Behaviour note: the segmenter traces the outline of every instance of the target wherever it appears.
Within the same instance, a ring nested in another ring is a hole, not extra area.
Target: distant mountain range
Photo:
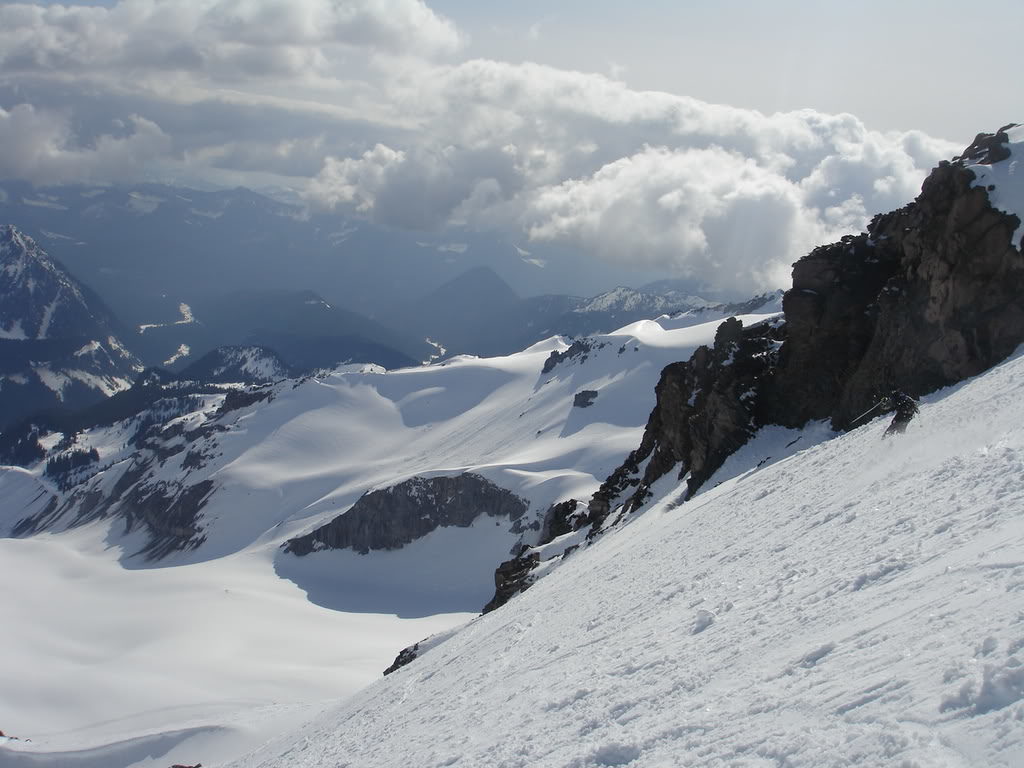
[[[667,287],[661,293],[622,286],[589,298],[565,295],[549,295],[521,298],[490,268],[478,267],[463,274],[411,304],[394,319],[401,326],[419,328],[448,353],[468,353],[483,356],[511,354],[550,336],[579,337],[609,332],[642,319],[651,319],[663,314],[694,313],[700,323],[730,314],[756,311],[780,297],[782,292],[768,293],[745,302],[733,304],[714,302]]]
[[[391,369],[413,365],[428,356],[433,347],[397,333],[367,318],[331,306],[312,291],[274,291],[239,293],[192,307],[184,302],[179,305],[179,318],[173,322],[144,324],[131,331],[121,324],[103,300],[42,249],[33,239],[11,224],[0,227],[0,430],[39,411],[56,408],[78,409],[128,389],[146,363],[183,370],[186,379],[210,382],[231,381],[254,383],[345,363],[375,363]]]
[[[283,203],[246,189],[206,191],[152,184],[108,187],[68,186],[40,189],[16,181],[0,182],[0,221],[15,223],[66,264],[79,279],[95,288],[124,322],[134,325],[174,321],[181,301],[194,306],[205,299],[242,291],[314,289],[326,301],[388,324],[387,317],[475,266],[490,266],[522,296],[551,292],[585,295],[602,291],[611,280],[635,285],[657,277],[631,268],[602,266],[599,276],[589,255],[537,243],[527,253],[515,243],[472,232],[440,234],[399,231]]]
[[[696,289],[683,280],[663,289],[644,288],[638,293],[665,298],[653,299],[621,289],[599,296],[607,306],[579,297],[596,294],[614,271],[605,264],[598,279],[591,256],[539,246],[528,252],[513,243],[470,232],[444,236],[394,231],[364,222],[315,213],[242,188],[212,192],[150,184],[127,187],[70,186],[42,189],[10,181],[0,184],[0,220],[17,225],[63,263],[77,279],[92,287],[127,325],[144,332],[133,345],[146,364],[180,366],[222,344],[296,345],[309,336],[354,337],[331,353],[299,352],[294,364],[321,363],[333,356],[373,357],[387,367],[424,360],[439,354],[426,337],[450,351],[484,355],[511,353],[540,338],[557,333],[576,335],[613,330],[618,321],[696,306],[682,298]],[[623,267],[617,275],[623,285],[638,285],[653,276]],[[307,301],[323,303],[320,317],[299,308]]]

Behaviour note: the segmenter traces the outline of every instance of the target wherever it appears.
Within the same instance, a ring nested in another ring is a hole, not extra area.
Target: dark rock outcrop
[[[500,564],[494,574],[495,594],[483,609],[483,613],[489,612],[503,605],[516,595],[529,588],[535,582],[531,572],[541,563],[541,555],[539,550],[563,535],[579,530],[587,523],[586,504],[575,499],[570,499],[552,505],[545,514],[537,543],[533,547],[522,545],[515,557]],[[563,557],[574,550],[576,545],[548,555],[554,557]]]
[[[540,554],[528,551],[515,558],[501,563],[495,571],[495,595],[484,607],[482,612],[487,613],[503,605],[512,597],[528,588],[531,582],[528,578],[531,572],[540,562]]]
[[[591,406],[597,398],[599,393],[594,390],[582,390],[574,396],[573,407],[585,408]]]
[[[596,342],[590,339],[577,339],[564,351],[553,350],[546,360],[542,369],[542,373],[545,374],[552,372],[557,365],[567,360],[574,360],[578,359],[581,363],[587,360],[589,353],[606,345],[602,342]]]
[[[396,657],[392,664],[383,671],[383,675],[386,676],[409,664],[417,658],[420,645],[418,642],[413,645],[402,649]]]
[[[976,177],[967,164],[994,164],[1009,158],[1007,127],[994,134],[980,134],[962,156],[933,169],[916,201],[896,211],[874,217],[867,232],[815,249],[794,265],[792,287],[783,298],[784,321],[771,321],[746,329],[733,317],[720,325],[713,348],[700,347],[688,361],[667,365],[656,388],[656,402],[639,447],[608,478],[590,500],[586,517],[575,524],[589,524],[591,537],[647,502],[652,484],[678,467],[678,477],[687,483],[680,501],[691,497],[759,427],[770,423],[799,428],[811,420],[830,419],[834,428],[845,429],[882,394],[896,388],[917,396],[977,374],[1007,358],[1024,340],[1024,258],[1012,238],[1021,221],[992,207],[985,187],[974,185]],[[530,586],[537,562],[527,549],[497,569],[495,603]],[[583,354],[583,346],[550,357],[546,372],[571,351]]]
[[[786,326],[769,320],[746,330],[737,318],[729,318],[718,327],[713,348],[699,347],[689,361],[671,364],[664,369],[656,389],[656,404],[649,418],[641,444],[603,484],[590,501],[588,521],[593,525],[592,534],[600,530],[609,514],[617,508],[626,513],[642,505],[648,499],[650,486],[680,464],[679,477],[687,480],[687,497],[697,490],[731,453],[744,444],[764,420],[758,409],[759,398],[770,381]]]
[[[300,556],[322,549],[349,548],[366,555],[370,550],[389,550],[399,548],[426,535],[439,527],[468,527],[482,514],[517,521],[527,512],[528,502],[476,474],[466,473],[453,477],[415,477],[391,487],[366,493],[345,513],[310,533],[287,541],[283,546],[286,552]]]
[[[849,428],[851,420],[873,404],[880,392],[895,388],[917,396],[977,374],[1006,358],[1024,339],[1024,257],[1010,242],[1019,220],[991,207],[985,188],[971,185],[975,174],[959,161],[941,163],[928,177],[917,200],[898,211],[875,217],[866,233],[815,250],[794,265],[792,289],[785,296],[784,307],[789,333],[781,354],[771,397],[765,405],[773,422],[797,427],[809,420],[829,418],[836,428]],[[975,162],[1004,160],[1006,134],[980,135],[964,155]]]
[[[613,510],[627,513],[644,503],[651,484],[678,465],[688,484],[683,498],[689,498],[761,424],[799,427],[813,419],[831,419],[834,428],[848,428],[854,418],[875,403],[879,394],[897,388],[916,396],[976,375],[1006,358],[1024,339],[1024,257],[1010,242],[1019,220],[990,206],[986,189],[972,184],[976,177],[964,162],[987,163],[1005,161],[1007,136],[1004,128],[996,134],[981,134],[959,160],[941,163],[928,177],[917,200],[899,210],[875,217],[865,234],[844,237],[840,242],[817,248],[794,265],[792,288],[783,296],[784,324],[770,322],[745,330],[734,317],[720,325],[713,349],[699,348],[688,362],[667,366],[656,389],[657,401],[639,448],[606,480],[588,505],[595,532]]]

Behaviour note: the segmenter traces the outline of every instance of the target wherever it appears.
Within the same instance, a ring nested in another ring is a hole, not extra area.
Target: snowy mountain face
[[[74,279],[29,237],[11,225],[0,226],[0,377],[0,428],[26,416],[35,410],[58,405],[79,406],[128,388],[139,363],[117,337],[117,322],[99,299]]]
[[[622,286],[590,298],[563,295],[549,295],[520,298],[490,269],[477,267],[412,304],[396,320],[399,325],[418,327],[433,341],[450,353],[477,354],[483,356],[508,354],[555,335],[582,337],[609,332],[628,324],[660,315],[688,313],[694,325],[731,315],[764,312],[763,308],[781,299],[781,292],[763,295],[739,305],[710,302],[675,290],[655,294]],[[465,317],[473,317],[473,323],[465,323]]]
[[[0,569],[10,565],[47,595],[54,590],[53,571],[30,575],[54,561],[90,563],[59,600],[29,600],[33,587],[5,609],[7,618],[26,627],[58,625],[71,637],[117,637],[116,661],[98,666],[88,659],[67,659],[57,678],[42,685],[37,674],[6,675],[12,695],[0,697],[5,732],[32,736],[35,749],[97,748],[107,765],[131,764],[133,754],[159,749],[152,734],[176,732],[162,743],[169,762],[207,762],[214,753],[230,757],[232,739],[248,743],[245,723],[258,722],[261,739],[308,713],[308,702],[353,693],[379,676],[402,647],[465,622],[493,597],[495,568],[521,546],[536,543],[550,505],[570,497],[587,497],[640,436],[661,368],[713,339],[714,324],[676,329],[665,319],[640,323],[595,339],[591,354],[564,360],[545,374],[545,361],[569,345],[557,339],[502,359],[456,358],[444,364],[388,371],[368,366],[343,367],[325,375],[253,388],[183,390],[172,380],[149,376],[138,389],[153,388],[141,407],[111,420],[96,419],[29,437],[48,451],[22,468],[0,469],[1,527],[20,538],[0,539]],[[391,547],[312,546],[306,555],[285,546],[365,508],[406,509],[405,523],[386,526]],[[36,658],[34,632],[0,635],[0,659]],[[31,692],[70,685],[82,691],[120,691],[84,706],[73,697],[54,702]],[[434,515],[411,542],[396,535],[426,515]],[[208,736],[217,743],[193,761],[188,748]],[[573,406],[578,391],[598,392],[589,408]],[[448,496],[461,491],[467,503],[450,515]],[[228,701],[244,701],[237,717],[222,718]],[[162,648],[160,671],[153,671],[150,647]],[[507,498],[508,514],[494,514],[496,498]],[[109,402],[142,395],[133,389]]]
[[[275,768],[334,765],[569,766],[1019,766],[1024,760],[1022,519],[1024,266],[1012,239],[1024,213],[992,205],[1009,199],[1020,132],[1011,128],[975,143],[988,149],[936,169],[913,205],[875,219],[868,232],[816,250],[799,262],[784,300],[766,296],[759,311],[726,319],[713,308],[694,307],[574,341],[554,337],[515,354],[394,370],[360,365],[267,385],[190,385],[153,373],[108,403],[108,415],[1,436],[23,466],[0,468],[0,530],[20,538],[0,539],[0,574],[20,576],[4,607],[14,631],[0,634],[6,694],[0,701],[4,730],[34,741],[0,743],[0,757],[15,766],[196,764]],[[920,412],[903,436],[883,437],[888,418],[857,417],[892,387],[920,396]],[[366,687],[405,646],[386,678]]]
[[[81,336],[103,338],[113,333],[115,321],[93,296],[85,297],[86,289],[69,276],[66,270],[52,259],[29,237],[11,225],[1,225],[0,230],[0,273],[3,279],[0,288],[0,338],[16,340],[40,340]]]
[[[287,378],[291,375],[291,369],[274,350],[253,346],[228,346],[217,348],[184,369],[181,373],[182,379],[219,383],[265,384]]]
[[[659,314],[713,306],[714,304],[698,297],[682,294],[674,291],[661,294],[652,294],[625,287],[619,287],[595,297],[585,300],[572,311],[579,313],[610,312],[642,312],[650,316],[655,316]]]

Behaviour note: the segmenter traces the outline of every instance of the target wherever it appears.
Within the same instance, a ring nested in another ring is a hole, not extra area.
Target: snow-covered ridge
[[[379,369],[343,368],[299,381],[285,381],[257,393],[264,405],[219,415],[211,404],[192,414],[187,431],[195,434],[186,441],[180,425],[164,424],[153,437],[158,463],[134,455],[135,445],[124,446],[109,457],[113,468],[94,490],[112,487],[118,477],[147,465],[137,482],[160,489],[171,500],[208,481],[215,484],[197,514],[194,533],[202,530],[202,545],[185,559],[206,559],[242,549],[282,522],[294,520],[307,529],[326,522],[349,507],[365,490],[389,486],[414,475],[473,471],[528,500],[539,515],[554,502],[591,493],[618,459],[638,437],[653,403],[653,388],[663,366],[713,339],[717,322],[677,329],[669,318],[635,324],[595,338],[592,354],[560,364],[551,373],[541,372],[552,351],[567,349],[566,343],[555,338],[505,358],[458,357],[441,364],[381,373]],[[280,378],[271,353],[257,348],[222,348],[191,373],[200,381],[240,381],[235,375],[251,363],[271,380]],[[116,444],[103,429],[81,432],[78,448]],[[572,407],[577,392],[596,391],[595,403],[586,409]],[[77,501],[64,499],[62,526],[76,522]],[[233,511],[242,503],[251,511],[241,520]],[[503,548],[506,554],[519,536],[512,534]],[[89,498],[92,486],[80,490]],[[115,433],[128,427],[113,425]]]
[[[88,732],[88,758],[109,767],[154,760],[215,764],[274,734],[240,735],[239,720],[284,723],[313,688],[311,668],[338,676],[338,661],[310,661],[308,632],[319,607],[333,609],[332,641],[357,635],[365,616],[387,614],[389,639],[427,618],[435,622],[416,662],[297,732],[235,762],[245,766],[381,765],[553,766],[662,765],[1018,765],[1023,757],[1024,661],[1019,629],[1022,536],[1020,353],[987,374],[935,394],[933,371],[947,383],[995,364],[1021,342],[1012,321],[1019,301],[1006,216],[986,209],[962,165],[943,164],[933,175],[928,199],[872,221],[872,232],[817,249],[795,269],[784,344],[774,321],[746,330],[735,322],[690,327],[697,313],[642,321],[572,347],[554,338],[517,355],[381,373],[337,370],[304,380],[153,403],[157,416],[37,439],[59,461],[0,473],[0,492],[46,536],[32,538],[78,580],[86,570],[58,547],[141,569],[148,554],[211,592],[176,612],[186,629],[162,620],[99,627],[66,608],[53,618],[37,595],[14,595],[6,609],[17,627],[79,625],[71,637],[116,637],[116,660],[152,684],[89,704],[99,726],[72,732],[85,705],[49,699],[45,717],[62,723],[30,749],[45,764],[60,764]],[[566,500],[562,532],[593,510],[578,503],[637,440],[659,362],[686,358],[694,340],[716,326],[714,347],[669,367],[648,424],[664,450],[639,505],[617,507],[616,523],[578,549],[594,528],[560,533],[534,549],[545,577],[499,611],[450,632],[481,600],[472,590],[502,552],[520,553],[548,501]],[[350,515],[367,490],[384,496],[470,472],[531,502],[518,532],[485,514],[392,547],[331,551],[321,538],[299,559],[278,545]],[[797,429],[761,425],[835,416],[846,426],[883,373],[892,373],[915,394],[931,392],[906,436],[882,441],[883,420],[836,438],[822,422]],[[260,644],[258,668],[239,668],[248,655],[210,625],[222,614],[246,631],[245,615],[284,615],[286,605],[298,612],[294,657]],[[76,642],[61,683],[94,695],[96,662]],[[226,690],[244,690],[246,701],[283,703],[230,718],[214,712]],[[34,658],[37,643],[0,635],[0,658]],[[88,475],[75,498],[46,477],[63,471]],[[170,680],[137,661],[155,645],[176,676]],[[38,682],[26,672],[14,678],[17,702],[33,704]],[[963,221],[991,234],[980,249],[964,249]],[[978,290],[1000,298],[981,321],[970,310]],[[21,578],[41,556],[11,550]],[[368,652],[344,668],[353,677],[370,665]],[[950,215],[965,199],[979,217]],[[53,595],[52,567],[38,577]],[[1007,277],[999,295],[990,274]],[[77,587],[87,603],[100,591]],[[3,509],[22,533],[26,521]],[[742,338],[764,342],[743,352]]]
[[[642,311],[649,312],[652,316],[668,311],[674,312],[715,307],[719,305],[699,297],[683,294],[677,291],[671,291],[664,293],[650,293],[627,287],[619,287],[585,300],[571,311],[578,313],[611,312],[631,312]]]

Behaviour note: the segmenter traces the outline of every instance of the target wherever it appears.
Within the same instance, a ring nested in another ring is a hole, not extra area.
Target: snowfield
[[[882,439],[886,418],[833,440],[815,425],[802,434],[818,444],[756,470],[766,445],[784,446],[799,434],[776,429],[733,458],[750,468],[677,507],[678,487],[664,487],[660,500],[620,529],[611,531],[500,610],[474,620],[420,659],[323,714],[310,724],[231,765],[266,768],[329,766],[706,766],[1021,766],[1024,762],[1024,439],[1022,432],[1024,357],[1018,356],[977,379],[926,398],[917,420],[900,439]]]
[[[17,756],[29,766],[93,765],[116,766],[203,762],[207,766],[240,754],[300,717],[306,719],[311,702],[348,696],[375,680],[404,646],[469,621],[493,595],[493,571],[520,539],[506,520],[496,522],[483,515],[471,528],[443,528],[398,550],[359,555],[349,550],[319,552],[300,558],[280,552],[281,543],[338,517],[367,490],[389,486],[414,475],[478,473],[530,501],[530,519],[541,517],[551,503],[573,496],[586,499],[640,439],[662,367],[713,341],[718,321],[692,327],[663,317],[593,338],[593,349],[541,373],[548,356],[569,346],[557,338],[504,358],[459,357],[441,364],[386,372],[374,366],[344,366],[323,376],[276,385],[274,400],[237,411],[204,449],[213,458],[200,472],[217,486],[202,514],[205,544],[151,564],[135,554],[146,544],[140,530],[125,536],[123,520],[102,521],[23,539],[0,538],[0,578],[19,587],[6,591],[0,647],[0,730],[23,739],[0,745],[0,766]],[[28,513],[40,510],[55,489],[40,464],[29,470],[0,468],[0,535]],[[101,455],[98,487],[110,488],[130,462],[132,426],[119,425],[80,433],[76,447]],[[167,460],[152,481],[173,483],[188,475],[181,453]],[[213,414],[224,396],[203,396],[199,410],[181,417],[194,427]],[[584,389],[599,392],[590,408],[573,407],[574,395]],[[755,323],[770,314],[744,317]]]
[[[838,437],[818,423],[799,431],[768,427],[731,459],[692,501],[678,503],[683,487],[670,474],[646,508],[552,566],[532,588],[487,616],[473,617],[492,591],[491,573],[517,537],[484,516],[468,529],[440,529],[411,545],[389,552],[324,551],[302,558],[279,553],[280,542],[330,521],[365,492],[417,474],[476,472],[531,501],[531,516],[565,497],[586,498],[639,441],[661,367],[711,340],[717,322],[691,327],[659,317],[595,339],[606,344],[541,374],[548,353],[567,346],[554,340],[502,359],[458,358],[445,364],[385,373],[340,372],[281,389],[275,401],[246,409],[218,445],[223,454],[209,470],[220,485],[204,514],[208,543],[150,567],[130,556],[140,544],[110,521],[0,544],[0,570],[6,589],[0,647],[0,729],[23,740],[0,743],[3,768],[167,766],[176,763],[253,768],[712,766],[881,766],[957,768],[1024,765],[1024,353],[973,380],[928,396],[905,436],[883,440],[885,418]],[[32,504],[42,479],[38,470],[0,471],[0,528]],[[414,663],[378,680],[400,647],[442,632]],[[123,436],[84,435],[112,461]],[[573,395],[584,388],[600,393],[588,408],[572,407]]]

